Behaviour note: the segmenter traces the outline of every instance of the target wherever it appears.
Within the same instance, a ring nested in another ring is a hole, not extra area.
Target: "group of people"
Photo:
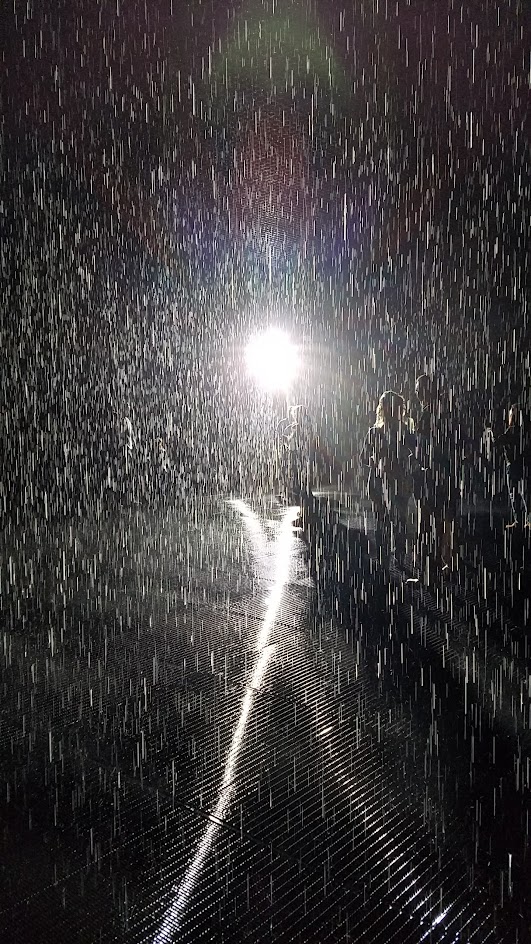
[[[488,443],[490,451],[504,463],[511,520],[506,524],[509,529],[519,529],[531,535],[531,504],[531,426],[521,406],[512,403],[499,428],[486,427],[481,442],[476,442],[471,431],[472,424],[464,421],[453,400],[453,391],[436,375],[421,374],[415,383],[415,400],[409,407],[402,395],[389,389],[380,396],[376,412],[376,421],[366,435],[358,467],[374,513],[377,547],[382,564],[387,564],[392,553],[401,566],[408,561],[435,579],[457,568],[463,535],[460,528],[462,499],[468,495],[469,503],[473,505],[475,490],[468,485],[479,478],[481,449]],[[340,464],[325,451],[307,411],[302,405],[292,405],[278,427],[280,446],[280,476],[285,497],[301,505],[303,516],[310,517],[317,512],[312,490],[323,466],[331,473],[345,474]]]
[[[163,500],[185,495],[192,482],[196,486],[201,486],[204,474],[198,450],[194,452],[190,442],[168,431],[152,430],[150,434],[138,427],[130,416],[118,418],[115,427],[111,431],[104,459],[104,488],[117,498],[135,503],[147,500]]]
[[[387,391],[380,397],[376,413],[376,423],[368,432],[362,449],[361,464],[368,474],[367,492],[375,514],[377,536],[381,554],[388,556],[393,550],[397,559],[403,562],[410,548],[421,567],[428,557],[434,573],[452,570],[456,566],[459,541],[458,512],[462,489],[463,471],[467,459],[474,456],[475,448],[467,439],[452,407],[451,393],[439,377],[423,374],[416,381],[415,392],[419,408],[416,416],[407,416],[405,398],[393,391]],[[523,410],[514,403],[508,413],[505,428],[497,434],[488,428],[487,435],[491,443],[503,450],[512,518],[507,527],[531,528],[531,444],[530,427]],[[408,518],[411,498],[415,500],[418,512],[418,523],[414,540],[410,540]]]
[[[422,571],[429,560],[429,571],[435,574],[453,570],[458,562],[460,506],[466,469],[476,465],[479,446],[470,440],[452,400],[452,391],[435,375],[422,374],[415,384],[416,404],[409,406],[402,394],[389,390],[379,397],[375,422],[366,435],[361,454],[359,467],[374,514],[377,543],[382,563],[388,561],[391,554],[403,565],[409,557]],[[313,514],[316,507],[312,492],[316,478],[345,477],[343,465],[327,452],[305,407],[295,403],[277,427],[279,449],[277,467],[280,489],[289,501],[300,505],[304,513]],[[160,433],[153,440],[149,455],[142,463],[139,439],[129,418],[124,418],[119,447],[108,467],[108,487],[119,492],[123,483],[147,479],[138,468],[149,468],[149,493],[167,495],[184,488],[190,477],[192,457],[171,446]],[[512,404],[501,429],[486,428],[483,440],[503,457],[511,516],[508,528],[531,528],[531,426],[521,406]],[[412,527],[412,509],[417,512],[416,527]],[[206,466],[195,455],[195,465]]]

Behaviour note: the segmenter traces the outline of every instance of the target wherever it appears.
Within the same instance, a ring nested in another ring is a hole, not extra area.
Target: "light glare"
[[[297,350],[287,335],[279,329],[272,328],[267,331],[251,339],[246,350],[246,362],[249,373],[262,390],[269,392],[282,391],[287,392],[291,386],[296,376],[299,364],[299,360]]]

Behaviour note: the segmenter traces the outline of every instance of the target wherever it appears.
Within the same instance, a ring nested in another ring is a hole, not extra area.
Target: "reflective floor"
[[[369,522],[361,509],[330,517],[327,537],[312,561],[292,510],[268,501],[203,503],[191,500],[167,510],[116,509],[102,517],[7,528],[1,562],[1,776],[0,939],[7,942],[187,941],[268,942],[524,942],[530,939],[529,824],[531,681],[528,639],[527,559],[500,566],[500,547],[509,540],[491,520],[469,517],[473,564],[460,583],[430,589],[394,568],[383,576],[374,565]]]

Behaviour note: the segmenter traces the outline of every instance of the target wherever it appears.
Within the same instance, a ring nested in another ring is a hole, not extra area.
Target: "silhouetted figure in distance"
[[[503,448],[506,466],[506,477],[512,515],[512,520],[507,527],[531,527],[531,425],[518,404],[512,404],[509,410],[507,426],[504,432],[497,437],[493,435],[495,445]]]
[[[380,545],[383,563],[390,552],[393,542],[397,562],[403,562],[407,541],[407,517],[409,500],[413,493],[413,469],[415,442],[409,419],[405,415],[405,401],[401,395],[393,391],[387,391],[380,397],[376,413],[376,424],[368,430],[361,455],[361,464],[369,469],[367,492],[375,513],[377,540]]]

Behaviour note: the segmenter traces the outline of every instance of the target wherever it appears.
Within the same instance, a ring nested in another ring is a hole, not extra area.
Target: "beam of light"
[[[284,588],[290,576],[294,542],[295,538],[292,526],[299,509],[290,507],[283,516],[277,539],[273,546],[274,552],[273,586],[266,599],[266,608],[262,624],[255,643],[257,658],[245,691],[238,720],[233,733],[218,794],[218,799],[209,816],[209,822],[181,881],[173,890],[171,903],[167,909],[153,944],[168,944],[175,940],[183,921],[186,909],[204,866],[207,857],[228,810],[235,786],[235,773],[251,709],[276,646],[270,642],[270,635],[278,615]],[[264,560],[267,548],[258,516],[244,502],[238,501],[233,503],[242,514],[246,527],[252,537],[258,558]]]
[[[261,334],[258,334],[249,341],[246,349],[245,356],[248,372],[262,390],[269,392],[287,392],[292,385],[297,375],[299,367],[299,356],[297,350],[289,338],[281,329],[271,328]]]

